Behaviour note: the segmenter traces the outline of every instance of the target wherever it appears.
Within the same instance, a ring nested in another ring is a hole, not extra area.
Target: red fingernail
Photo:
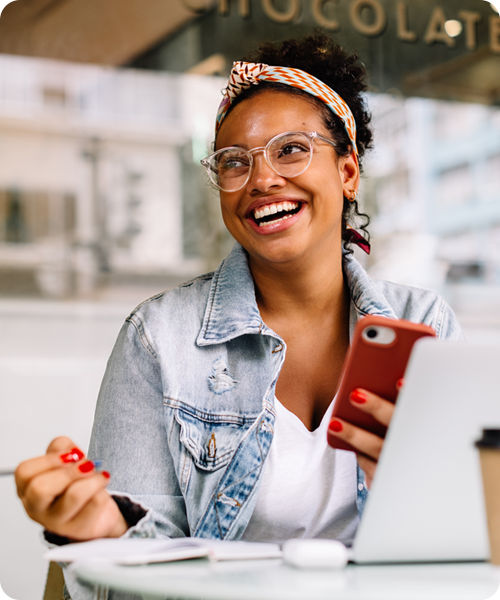
[[[363,404],[367,402],[368,398],[366,394],[362,392],[358,389],[356,389],[351,392],[350,396],[350,400],[358,404]]]
[[[110,473],[106,471],[102,471],[101,473],[106,479],[110,479]]]
[[[77,467],[83,473],[87,473],[93,470],[94,468],[94,464],[92,461],[88,460]]]
[[[403,387],[405,382],[404,379],[405,378],[401,378],[397,381],[396,386],[396,387],[398,391]]]
[[[79,449],[75,447],[76,448],[72,448],[69,452],[60,455],[60,459],[61,459],[63,463],[71,463],[80,461],[84,456],[84,453]]]
[[[337,420],[333,419],[330,423],[328,428],[335,432],[341,432],[343,428],[343,426],[341,422]]]

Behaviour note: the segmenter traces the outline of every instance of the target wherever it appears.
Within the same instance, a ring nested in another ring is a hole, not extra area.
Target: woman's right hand
[[[15,475],[18,494],[28,515],[50,532],[79,541],[105,537],[121,537],[129,528],[116,503],[106,490],[109,479],[109,472],[96,472],[92,462],[85,459],[84,455],[68,437],[58,437],[51,442],[45,455],[22,462],[17,468]]]

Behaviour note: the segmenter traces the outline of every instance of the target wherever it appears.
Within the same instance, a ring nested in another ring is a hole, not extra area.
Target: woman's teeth
[[[287,219],[291,218],[293,215],[289,214],[285,214],[284,216],[280,218],[274,219],[271,221],[260,222],[258,225],[259,225],[259,227],[263,226],[269,223],[269,222],[276,223],[281,221]]]
[[[259,209],[256,209],[253,214],[255,221],[268,217],[272,215],[276,215],[283,212],[297,211],[299,208],[299,202],[289,202],[287,201],[279,204],[275,204],[267,205]],[[267,219],[263,222],[259,223],[259,226],[262,226],[271,221],[276,222],[283,220],[292,216],[291,214],[285,214],[285,215],[270,219]]]

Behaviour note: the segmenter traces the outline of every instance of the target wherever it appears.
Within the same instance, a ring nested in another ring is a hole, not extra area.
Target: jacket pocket
[[[180,427],[180,441],[192,457],[194,463],[197,467],[206,471],[215,471],[227,465],[231,459],[245,433],[250,425],[246,420],[237,418],[232,415],[208,415],[204,418],[176,409],[175,418]]]

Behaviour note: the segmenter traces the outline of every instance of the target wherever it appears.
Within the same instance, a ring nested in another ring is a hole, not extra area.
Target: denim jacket
[[[256,301],[254,285],[245,251],[237,243],[230,254],[215,271],[149,299],[132,312],[122,329],[108,363],[97,405],[89,455],[103,460],[112,476],[110,488],[121,494],[126,494],[148,510],[126,536],[190,536],[236,540],[241,537],[250,519],[257,497],[263,467],[272,442],[275,419],[274,398],[275,388],[286,353],[285,341],[263,323]],[[356,320],[367,314],[406,319],[431,325],[441,338],[460,339],[461,331],[452,310],[434,292],[371,279],[352,255],[344,252],[343,265],[351,299],[350,316],[351,337]],[[73,600],[92,598],[89,589],[67,581]],[[358,509],[361,514],[367,492],[362,471],[358,467]],[[114,593],[109,597],[121,599],[130,597]]]

